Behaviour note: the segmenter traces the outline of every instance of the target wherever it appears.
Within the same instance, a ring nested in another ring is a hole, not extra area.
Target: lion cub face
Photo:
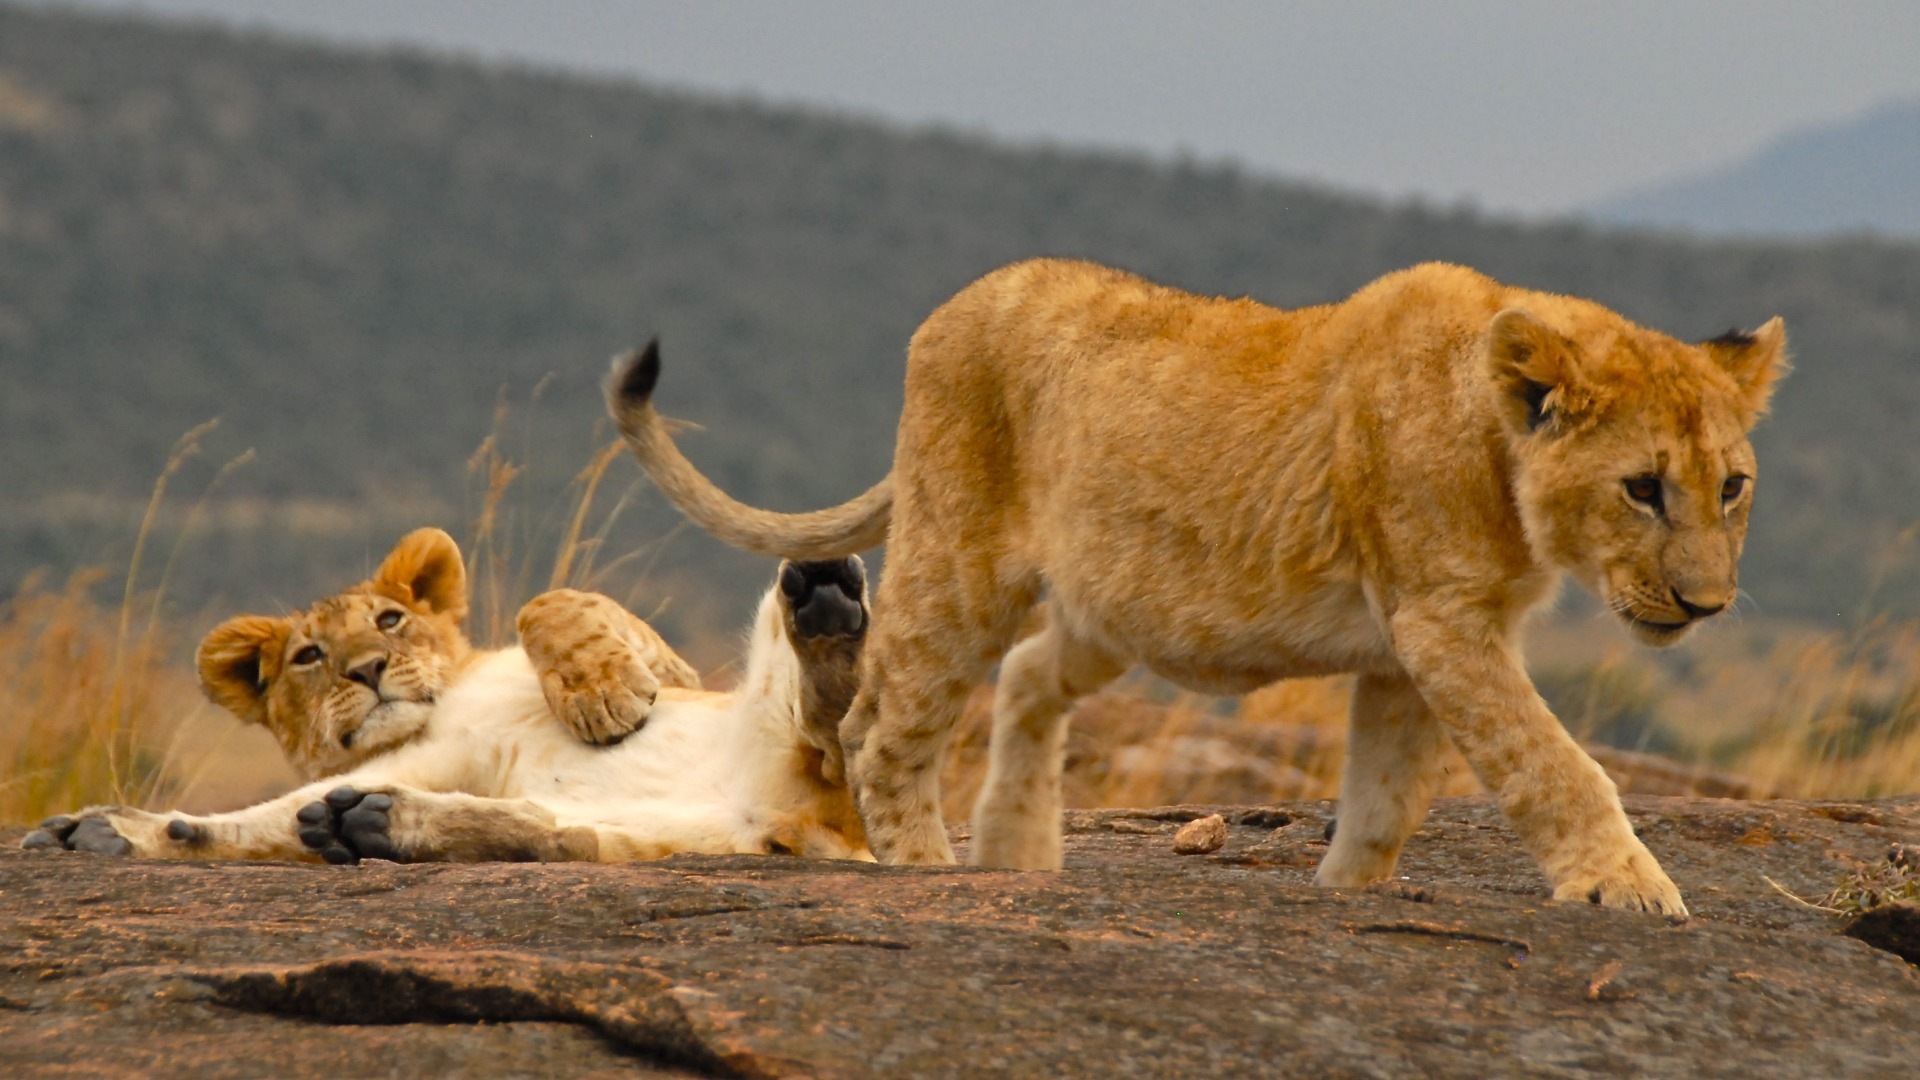
[[[289,759],[311,779],[341,772],[412,739],[424,729],[435,702],[472,653],[461,626],[467,610],[467,581],[458,548],[445,532],[424,528],[404,537],[370,580],[282,618],[240,617],[220,625],[203,640],[197,658],[202,685],[210,698],[242,719],[268,727]]]
[[[1695,346],[1583,310],[1566,317],[1571,333],[1563,333],[1525,312],[1510,309],[1496,317],[1489,331],[1489,358],[1506,402],[1506,424],[1521,465],[1513,485],[1535,556],[1566,570],[1604,601],[1638,639],[1655,647],[1676,643],[1697,623],[1731,606],[1737,594],[1737,568],[1754,491],[1757,466],[1747,433],[1765,410],[1773,383],[1784,370],[1784,328],[1777,318],[1753,334],[1734,332]]]

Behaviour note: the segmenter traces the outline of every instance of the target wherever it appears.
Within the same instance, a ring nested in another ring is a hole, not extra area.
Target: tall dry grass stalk
[[[1920,623],[1873,618],[1857,630],[1821,635],[1809,641],[1781,645],[1745,671],[1721,673],[1722,680],[1740,679],[1748,695],[1760,687],[1760,703],[1748,735],[1708,749],[1731,770],[1749,777],[1781,797],[1848,798],[1920,793]]]
[[[152,589],[142,583],[151,539],[170,486],[216,425],[209,421],[178,441],[152,489],[115,610],[95,599],[110,575],[98,570],[77,575],[59,590],[31,577],[0,610],[0,778],[0,822],[23,823],[90,804],[119,803],[159,808],[194,786],[207,752],[214,710],[204,702],[161,602],[174,565],[208,501],[234,471],[252,460],[251,450],[224,465],[190,510]],[[591,586],[596,574],[595,556],[627,500],[622,499],[596,520],[593,505],[606,472],[624,447],[607,444],[576,477],[548,572],[536,571],[538,544],[511,497],[524,469],[500,453],[498,431],[480,444],[468,466],[481,482],[480,500],[466,545],[474,589],[476,637],[492,644],[512,639],[517,608],[540,587]],[[200,744],[190,745],[183,728],[195,729]]]
[[[472,588],[473,612],[469,623],[476,642],[494,647],[513,640],[518,608],[539,591],[568,587],[594,590],[604,574],[639,554],[631,553],[605,568],[595,566],[606,537],[628,503],[624,497],[615,501],[589,534],[596,498],[608,468],[626,451],[623,441],[605,444],[569,484],[571,507],[565,511],[565,522],[553,543],[550,568],[541,573],[542,534],[556,515],[535,518],[519,511],[509,495],[525,468],[501,455],[497,435],[489,435],[470,458],[467,469],[479,486],[478,508],[463,546]]]
[[[0,822],[24,823],[98,802],[154,806],[173,798],[192,778],[195,749],[178,745],[173,736],[186,717],[207,708],[191,675],[171,662],[171,642],[163,629],[127,638],[125,609],[145,596],[129,594],[119,614],[102,607],[92,598],[104,575],[94,572],[77,575],[57,591],[32,578],[0,610],[0,714],[10,721],[0,732],[0,760],[6,771],[0,782]]]
[[[54,810],[104,802],[152,805],[173,795],[190,779],[192,753],[171,738],[183,720],[205,707],[192,677],[170,666],[172,641],[161,612],[164,589],[186,536],[212,492],[252,457],[251,450],[226,464],[199,498],[162,570],[159,588],[143,589],[141,577],[147,547],[168,488],[185,464],[200,453],[202,440],[218,426],[209,420],[178,439],[153,487],[134,545],[117,610],[109,613],[93,597],[106,575],[98,570],[76,574],[60,592],[47,588],[43,579],[30,577],[0,611],[0,714],[10,721],[0,731],[0,757],[8,771],[0,780],[0,821],[30,821]],[[145,617],[136,631],[136,615],[144,608]]]

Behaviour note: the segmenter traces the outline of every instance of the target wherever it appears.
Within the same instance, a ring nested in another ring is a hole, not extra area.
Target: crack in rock
[[[1522,939],[1455,926],[1412,920],[1361,924],[1349,924],[1345,927],[1350,933],[1359,934],[1393,933],[1435,937],[1505,946],[1517,951],[1513,961],[1523,960],[1533,951],[1530,942]]]
[[[646,1057],[714,1077],[757,1077],[792,1074],[792,1063],[771,1063],[741,1048],[716,1046],[703,1036],[673,993],[673,982],[654,970],[561,960],[510,952],[439,953],[383,950],[294,967],[220,969],[188,973],[187,977],[210,988],[216,1003],[245,1011],[302,1017],[336,1025],[380,1025],[418,1023],[564,1022],[582,1025]]]
[[[1892,953],[1913,964],[1920,965],[1920,904],[1897,902],[1870,910],[1854,918],[1843,930],[1845,934],[1874,947]]]

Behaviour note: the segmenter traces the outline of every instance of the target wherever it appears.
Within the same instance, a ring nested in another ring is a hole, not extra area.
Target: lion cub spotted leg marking
[[[517,614],[519,638],[540,675],[542,691],[553,714],[589,744],[614,744],[642,726],[661,686],[700,689],[699,675],[644,621],[607,596],[568,589],[556,589],[531,599]]]
[[[876,620],[862,664],[863,681],[839,733],[851,781],[870,843],[892,863],[947,865],[955,861],[939,809],[939,764],[971,689],[1012,644],[1038,593],[1037,580],[1012,587],[1001,582],[1020,580],[1015,574],[984,560],[962,560],[951,553],[943,538],[926,550],[904,538],[891,543],[889,569],[874,607],[891,617]],[[957,431],[947,451],[966,454],[967,439]],[[923,525],[921,536],[938,533]]]
[[[1073,636],[1055,617],[1041,631],[1016,644],[1003,661],[994,699],[988,771],[974,810],[972,861],[976,865],[1025,869],[1058,869],[1062,864],[1062,773],[1069,712],[1075,700],[1104,686],[1126,671],[1127,661]]]
[[[1350,707],[1349,744],[1338,803],[1339,823],[1330,848],[1316,873],[1320,885],[1350,887],[1391,877],[1403,846],[1425,816],[1440,779],[1447,739],[1439,722],[1407,676],[1367,674],[1357,679]]]

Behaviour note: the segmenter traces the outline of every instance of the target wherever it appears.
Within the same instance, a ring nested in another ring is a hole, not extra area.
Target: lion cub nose
[[[348,668],[344,676],[349,680],[360,684],[371,690],[378,691],[380,681],[387,667],[387,658],[383,656],[364,660]]]
[[[1685,597],[1675,588],[1670,591],[1675,602],[1690,619],[1700,619],[1717,614],[1728,606],[1728,601],[1723,598],[1703,598],[1708,602],[1698,603]]]

